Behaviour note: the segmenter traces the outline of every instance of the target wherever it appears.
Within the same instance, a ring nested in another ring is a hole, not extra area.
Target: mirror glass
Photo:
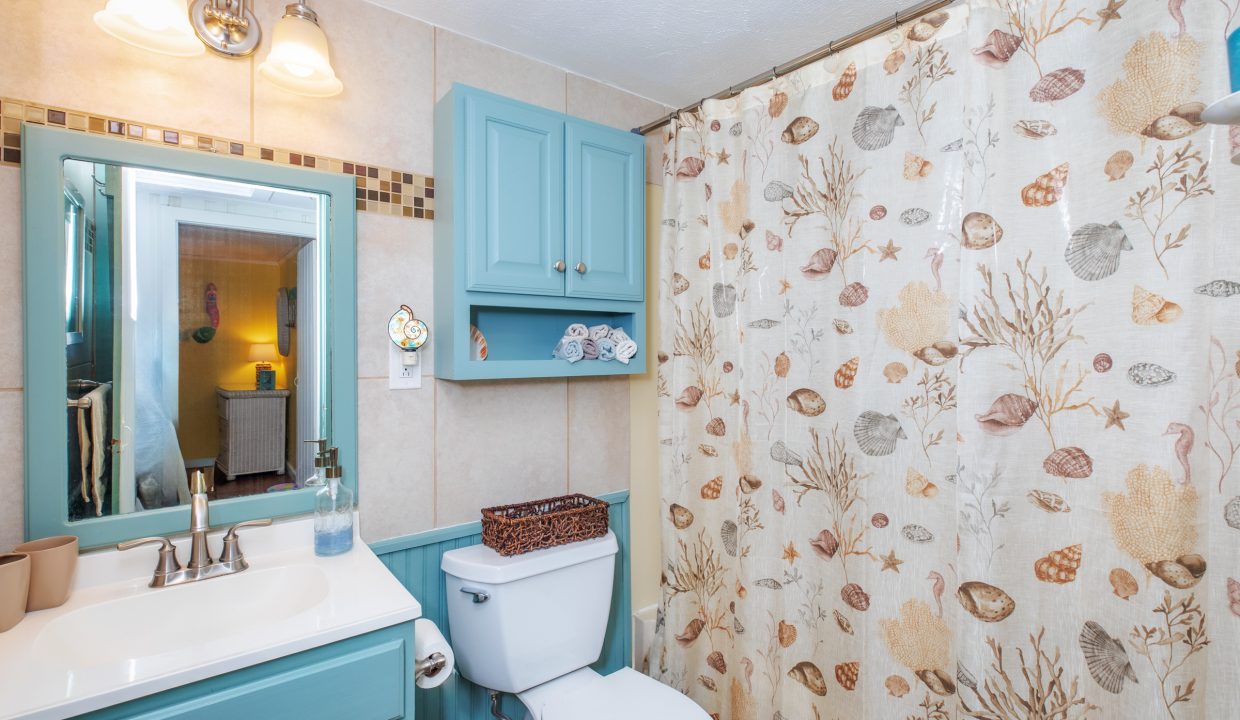
[[[325,196],[192,175],[71,160],[64,162],[65,302],[67,378],[68,466],[65,500],[70,521],[139,512],[189,503],[188,478],[196,469],[205,472],[211,499],[294,491],[320,482],[314,473],[314,446],[303,442],[321,437],[326,418],[327,368]]]

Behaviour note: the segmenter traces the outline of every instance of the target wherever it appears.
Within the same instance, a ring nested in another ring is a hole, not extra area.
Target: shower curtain
[[[1222,718],[1240,714],[1240,372],[1240,169],[1230,164],[1227,129],[1200,125],[1201,105],[1226,92],[1223,36],[1237,1],[1108,2],[991,0],[959,4],[775,81],[677,118],[669,132],[662,211],[659,382],[664,564],[659,622],[648,670],[724,720]]]

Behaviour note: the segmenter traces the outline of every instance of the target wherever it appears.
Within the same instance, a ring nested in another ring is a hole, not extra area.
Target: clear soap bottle
[[[330,556],[342,554],[351,550],[353,543],[353,492],[341,482],[342,472],[338,459],[338,449],[332,448],[328,451],[329,459],[322,471],[325,482],[324,486],[317,491],[315,498],[314,542],[316,556]]]

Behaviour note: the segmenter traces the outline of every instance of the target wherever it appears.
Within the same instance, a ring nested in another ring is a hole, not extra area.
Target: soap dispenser
[[[315,495],[314,545],[316,556],[332,556],[350,551],[353,544],[353,492],[341,482],[342,472],[338,457],[338,449],[333,447],[326,452],[327,463],[322,472],[326,483]]]

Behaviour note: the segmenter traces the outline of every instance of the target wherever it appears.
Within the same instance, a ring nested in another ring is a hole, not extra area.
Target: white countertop
[[[312,519],[306,517],[241,531],[241,547],[251,567],[243,573],[161,589],[148,588],[157,555],[155,544],[123,552],[108,550],[81,555],[72,596],[62,607],[27,614],[24,620],[0,637],[0,718],[56,720],[92,711],[418,618],[422,608],[357,536],[350,553],[324,558],[313,555]],[[174,539],[182,563],[188,559],[189,537]],[[212,532],[209,545],[213,557],[218,556],[223,530]],[[100,631],[80,631],[84,620]]]

